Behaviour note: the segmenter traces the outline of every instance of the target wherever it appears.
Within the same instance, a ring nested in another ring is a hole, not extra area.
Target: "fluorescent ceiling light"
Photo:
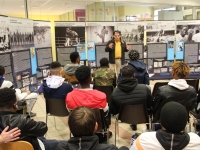
[[[48,1],[41,5],[40,7],[41,7],[45,5],[51,1],[52,0],[48,0]]]

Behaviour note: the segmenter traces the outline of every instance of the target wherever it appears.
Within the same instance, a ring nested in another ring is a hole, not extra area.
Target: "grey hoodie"
[[[75,75],[75,72],[78,67],[80,67],[80,65],[78,64],[68,64],[64,66],[64,70],[66,74],[70,76]]]

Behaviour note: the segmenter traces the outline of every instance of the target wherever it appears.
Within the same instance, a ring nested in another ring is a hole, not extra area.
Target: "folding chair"
[[[118,136],[119,134],[118,120],[121,120],[121,122],[129,124],[133,124],[135,125],[143,123],[148,124],[149,124],[149,129],[151,129],[151,122],[149,118],[147,110],[146,103],[142,104],[128,105],[121,105],[120,110],[118,115],[116,115],[115,128],[115,146],[116,144],[116,133],[117,135],[116,131],[118,130]]]
[[[28,142],[24,141],[15,141],[17,142],[2,143],[0,145],[0,150],[34,150],[33,146]]]

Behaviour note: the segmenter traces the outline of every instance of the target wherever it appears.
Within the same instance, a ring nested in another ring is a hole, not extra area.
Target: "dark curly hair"
[[[128,65],[129,66],[124,66],[122,69],[122,78],[130,78],[134,77],[134,71],[133,67],[132,67]]]
[[[78,107],[71,112],[68,119],[68,123],[70,130],[72,133],[74,137],[87,136],[92,136],[94,134],[94,130],[96,122],[95,115],[93,111],[89,108],[82,106],[80,107]]]
[[[77,79],[82,86],[82,84],[86,84],[91,81],[89,81],[91,74],[91,69],[87,66],[81,66],[78,68],[77,69],[75,72],[75,75]]]
[[[55,61],[54,63],[53,61],[50,65],[50,71],[51,75],[54,75],[59,74],[57,73],[61,71],[61,64],[59,62]]]
[[[0,66],[0,76],[3,76],[5,73],[5,68],[2,66]]]
[[[109,60],[107,58],[103,58],[99,61],[101,66],[101,67],[108,66],[109,66]]]
[[[61,67],[61,64],[59,62],[55,61],[56,62],[52,62],[50,65],[50,69],[56,69]]]
[[[13,105],[16,101],[16,99],[15,90],[10,88],[2,88],[4,89],[0,89],[0,108],[4,108],[9,109],[13,107]]]
[[[72,52],[70,55],[70,59],[72,63],[75,63],[78,57],[79,57],[79,53],[77,52]]]

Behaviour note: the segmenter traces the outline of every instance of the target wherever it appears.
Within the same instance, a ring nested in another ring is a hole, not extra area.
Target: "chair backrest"
[[[199,87],[199,79],[195,79],[189,80],[187,79],[186,81],[189,85],[194,87],[196,91],[196,93],[198,93]]]
[[[98,128],[96,132],[102,132],[103,130],[106,131],[107,129],[107,128],[104,115],[103,116],[104,113],[102,109],[96,109],[96,108],[91,110],[94,112],[96,120],[98,124]]]
[[[106,94],[107,102],[109,105],[110,98],[113,91],[113,86],[98,86],[94,85],[93,88],[94,89],[95,89],[102,92]]]
[[[66,107],[65,100],[65,99],[49,98],[45,98],[46,102],[46,113],[48,114],[50,113],[51,115],[58,116],[68,116],[69,114],[69,112]]]
[[[29,143],[25,141],[15,141],[17,142],[2,143],[0,145],[0,150],[34,150],[33,146]]]
[[[149,123],[149,119],[147,110],[146,103],[142,104],[128,105],[121,105],[120,108],[119,115],[118,119],[122,122],[130,124],[134,124]]]
[[[168,82],[159,82],[155,83],[152,94],[153,98],[156,96],[158,89],[160,86],[163,86],[168,84]]]

